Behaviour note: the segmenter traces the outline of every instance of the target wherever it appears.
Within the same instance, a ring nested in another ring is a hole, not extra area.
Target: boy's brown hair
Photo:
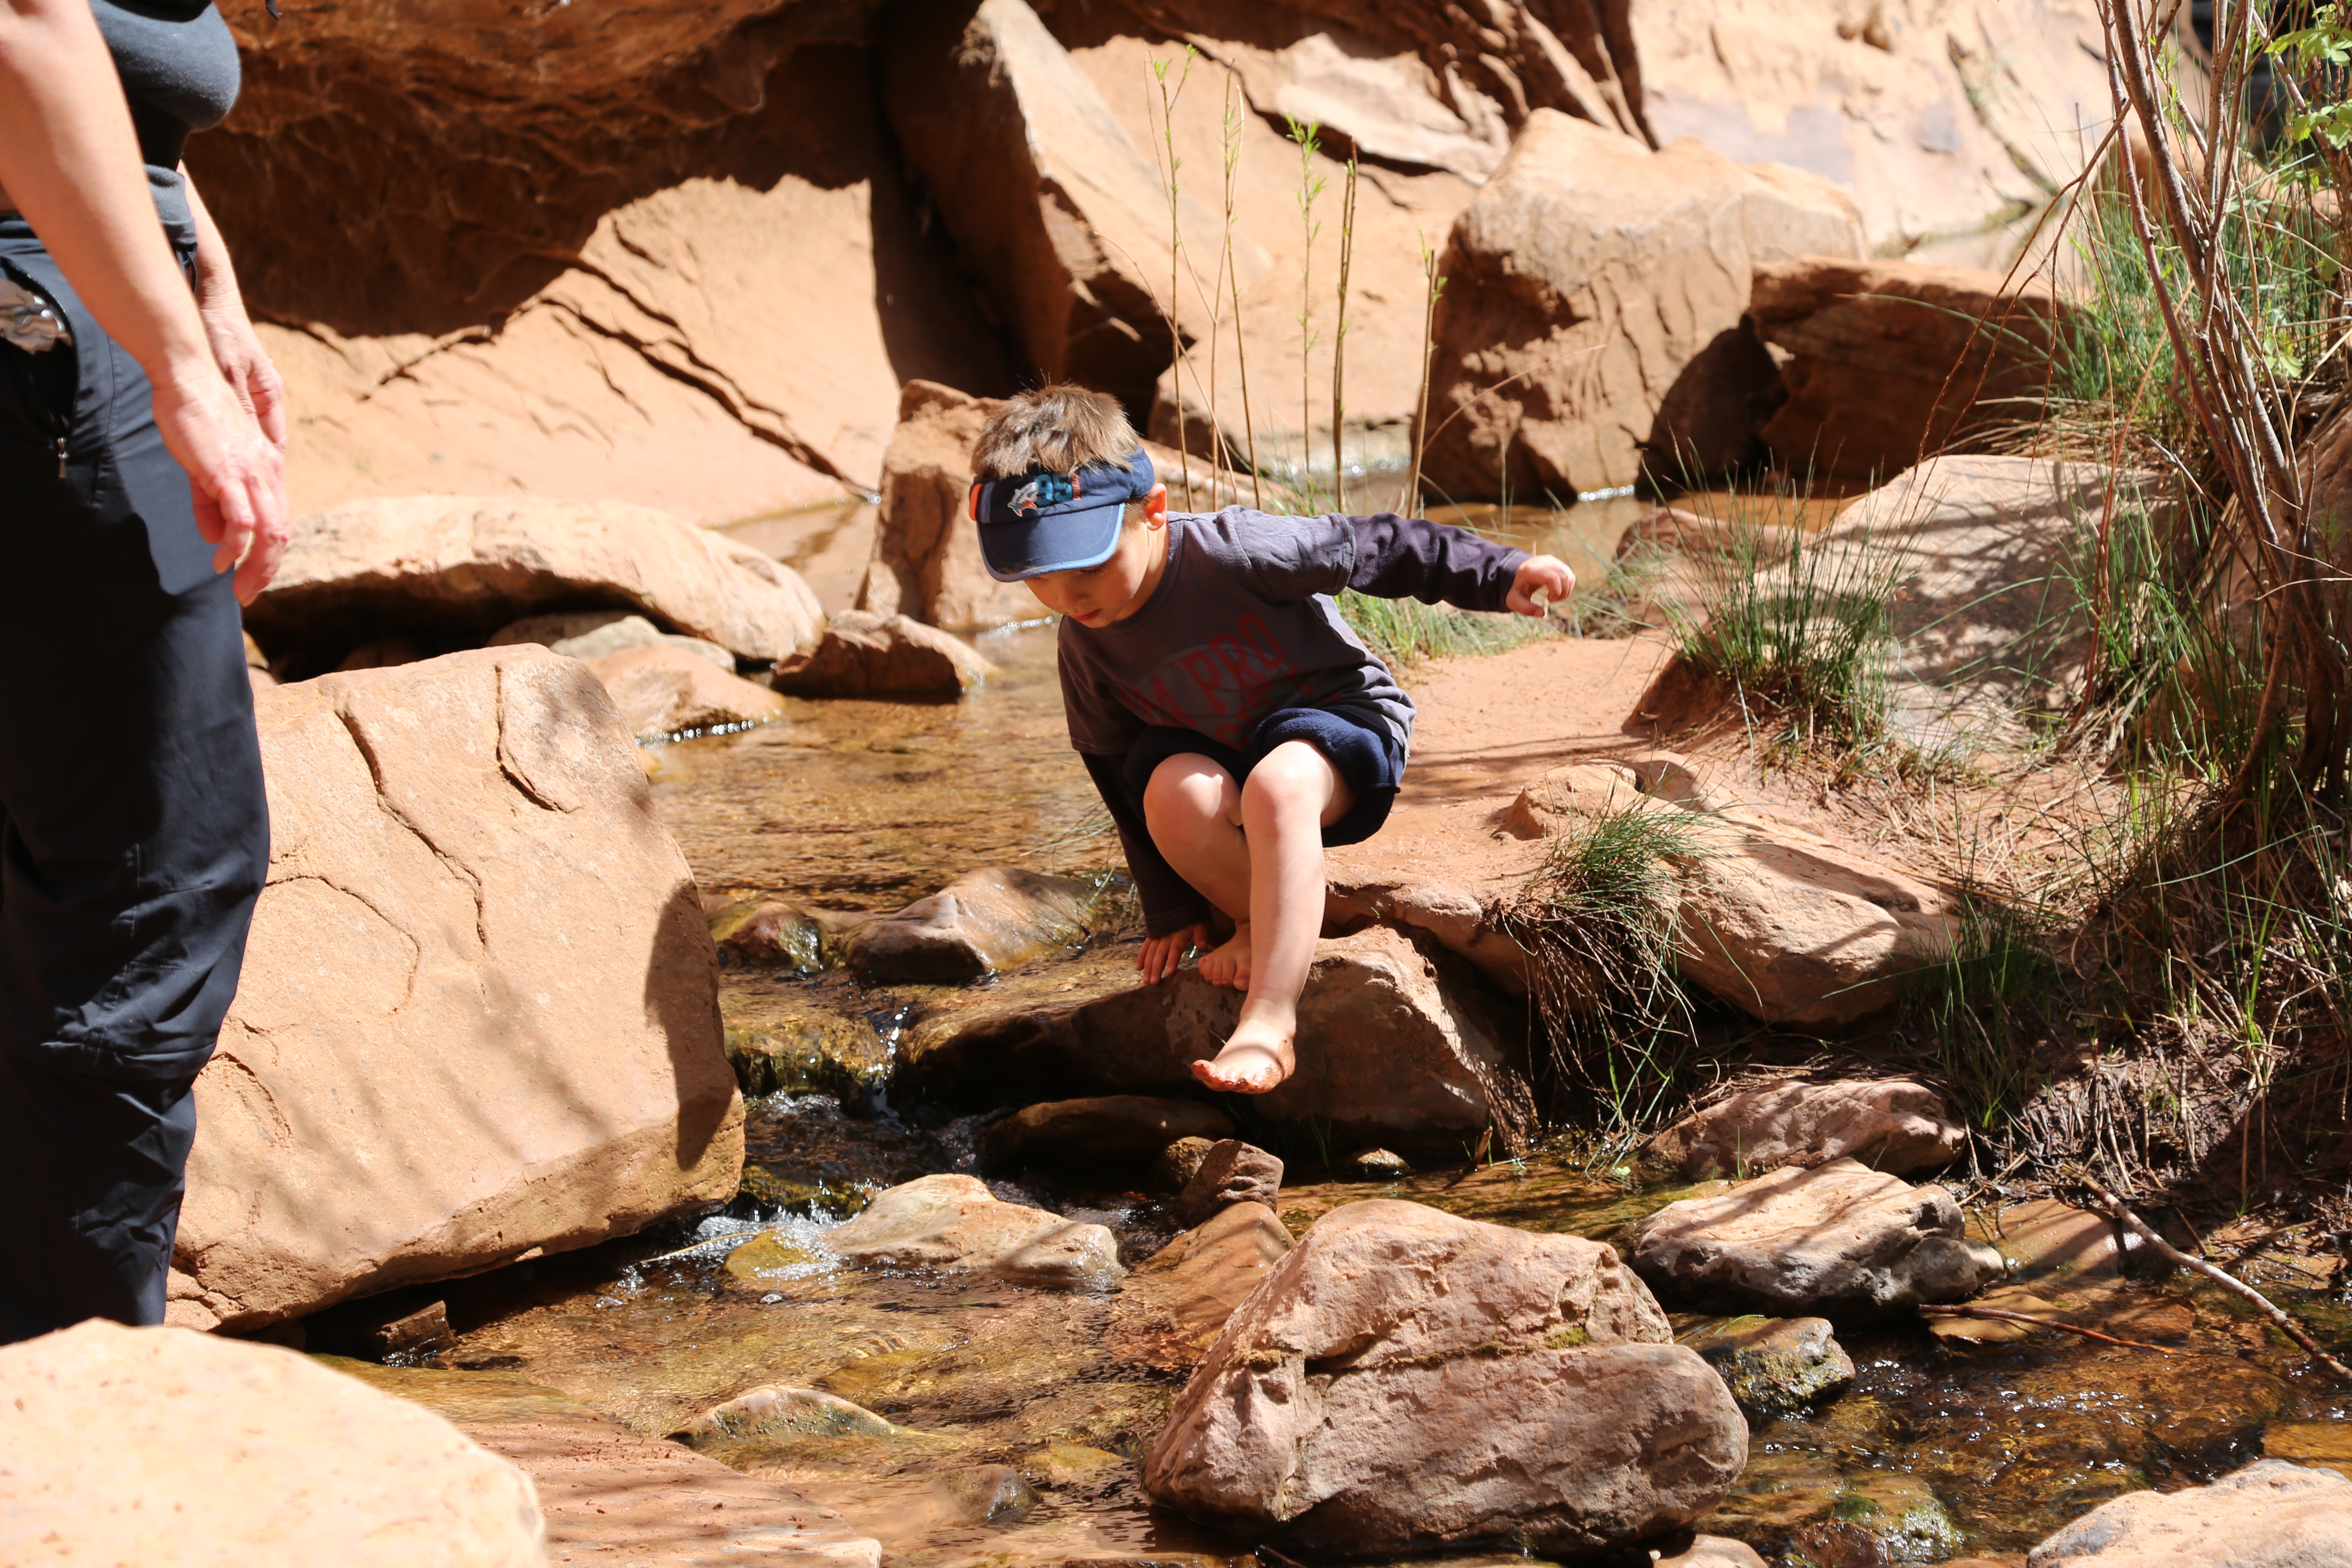
[[[1015,478],[1040,470],[1066,474],[1097,462],[1122,463],[1141,443],[1117,400],[1075,384],[1056,383],[1013,397],[984,426],[973,456],[974,478],[982,481]]]

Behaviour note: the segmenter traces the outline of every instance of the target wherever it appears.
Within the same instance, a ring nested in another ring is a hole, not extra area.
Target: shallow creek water
[[[887,1416],[894,1434],[721,1446],[713,1456],[835,1506],[905,1568],[1107,1560],[1224,1564],[1248,1547],[1148,1506],[1134,1464],[1181,1385],[1181,1372],[1129,1321],[1118,1291],[1087,1294],[835,1265],[823,1235],[873,1192],[926,1173],[971,1169],[979,1118],[892,1100],[887,1042],[940,993],[861,991],[839,973],[808,979],[730,968],[722,1002],[733,1027],[795,1013],[870,1028],[882,1047],[868,1071],[835,1094],[772,1094],[751,1106],[747,1194],[726,1215],[377,1302],[378,1313],[446,1298],[458,1344],[426,1366],[362,1372],[460,1418],[592,1406],[653,1437],[674,1433],[709,1406],[765,1384],[819,1387]],[[2172,1357],[2042,1331],[1992,1343],[1938,1339],[1916,1321],[1843,1335],[1860,1376],[1845,1397],[1756,1431],[1747,1475],[1702,1529],[1748,1539],[1772,1562],[1830,1568],[2021,1551],[2094,1502],[2137,1487],[2206,1480],[2267,1451],[2352,1463],[2352,1399],[2231,1301],[2176,1278],[2158,1283],[2053,1279],[2032,1289],[2095,1326],[2175,1349]],[[1037,626],[982,640],[1001,672],[961,706],[788,702],[784,719],[761,730],[665,747],[655,795],[707,891],[852,908],[896,907],[977,866],[1003,861],[1067,872],[1108,866],[1117,850],[1062,732],[1049,629]],[[1483,1168],[1429,1172],[1387,1185],[1337,1182],[1295,1164],[1280,1213],[1294,1235],[1337,1205],[1372,1196],[1405,1197],[1494,1223],[1611,1239],[1680,1191],[1539,1157]],[[996,1184],[1003,1195],[1112,1226],[1130,1264],[1163,1245],[1174,1227],[1131,1172],[1076,1172]],[[1022,985],[1127,960],[1134,938],[1113,934]],[[2337,1344],[2352,1339],[2352,1313],[2312,1296],[2297,1307]]]

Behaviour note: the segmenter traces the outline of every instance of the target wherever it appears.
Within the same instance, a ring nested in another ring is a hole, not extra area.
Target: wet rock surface
[[[843,944],[845,963],[864,981],[963,984],[1031,962],[1058,949],[1067,951],[1085,938],[1106,900],[1104,880],[1054,877],[1012,867],[988,867],[964,874],[932,896],[858,928]]]
[[[2168,1494],[2142,1492],[2110,1501],[2035,1547],[2028,1557],[2029,1568],[2157,1568],[2161,1565],[2243,1564],[2247,1568],[2300,1568],[2352,1559],[2352,1482],[2334,1473],[2264,1459],[2202,1488]]]
[[[1291,1237],[1269,1205],[1242,1201],[1226,1206],[1196,1227],[1180,1234],[1137,1268],[1119,1299],[1116,1332],[1137,1359],[1174,1371],[1189,1371],[1217,1337],[1233,1311],[1265,1279],[1267,1271],[1292,1246]]]
[[[1109,1096],[1034,1104],[992,1124],[982,1140],[981,1158],[988,1169],[1015,1172],[1033,1166],[1139,1167],[1150,1163],[1172,1143],[1194,1137],[1231,1141],[1232,1121],[1223,1110],[1202,1102],[1140,1096]]]
[[[1650,1140],[1649,1150],[1693,1178],[1759,1174],[1789,1165],[1813,1166],[1850,1156],[1874,1169],[1901,1176],[1948,1163],[1965,1144],[1966,1131],[1941,1096],[1916,1082],[1884,1080],[1822,1083],[1785,1082],[1742,1091],[1674,1125]]]
[[[645,775],[603,689],[579,662],[520,646],[293,684],[265,695],[257,714],[272,815],[273,859],[247,947],[245,981],[195,1093],[205,1132],[191,1160],[172,1286],[173,1321],[201,1326],[263,1324],[368,1291],[495,1267],[524,1254],[586,1246],[730,1197],[741,1160],[742,1107],[721,1048],[713,954],[686,862],[649,807]]]
[[[771,683],[775,690],[803,697],[910,700],[955,700],[994,669],[973,647],[942,630],[900,616],[850,609],[829,617],[822,640],[812,652],[790,654],[776,662]]]
[[[1685,1526],[1726,1492],[1746,1459],[1746,1429],[1722,1384],[1696,1354],[1675,1345],[1657,1304],[1606,1246],[1469,1223],[1416,1205],[1377,1200],[1345,1206],[1314,1225],[1239,1309],[1191,1381],[1142,1467],[1151,1494],[1200,1517],[1322,1551],[1410,1550],[1508,1534],[1542,1549],[1591,1552]]]
[[[319,668],[383,627],[476,641],[528,613],[585,600],[628,606],[675,631],[717,644],[742,660],[772,660],[815,643],[823,629],[823,610],[797,574],[761,553],[652,509],[616,503],[419,496],[350,502],[301,521],[272,584],[244,614],[256,637],[284,658]]]
[[[856,1217],[827,1236],[827,1245],[844,1258],[860,1265],[929,1268],[949,1272],[984,1272],[1031,1284],[1101,1289],[1123,1275],[1115,1237],[1101,1225],[1068,1221],[1055,1214],[1000,1200],[974,1177],[950,1174],[926,1176],[877,1195]]]
[[[1681,1335],[1678,1342],[1697,1352],[1719,1374],[1753,1426],[1838,1395],[1852,1384],[1856,1372],[1851,1358],[1834,1338],[1831,1323],[1821,1318],[1778,1319],[1740,1318]]]
[[[1916,1187],[1846,1158],[1809,1170],[1787,1170],[1737,1184],[1716,1195],[1678,1200],[1647,1220],[1629,1255],[1633,1268],[1668,1300],[1724,1310],[1865,1319],[1921,1302],[1953,1301],[2002,1278],[2005,1268],[1994,1249],[1966,1238],[1964,1217],[1949,1193],[1935,1185]]]
[[[240,1342],[174,1328],[130,1329],[99,1320],[0,1350],[0,1373],[12,1395],[0,1426],[0,1473],[6,1476],[7,1506],[0,1517],[0,1556],[14,1563],[187,1561],[191,1551],[217,1561],[332,1561],[373,1568],[429,1561],[459,1568],[533,1568],[544,1562],[540,1502],[530,1478],[432,1413],[374,1391],[278,1347]]]

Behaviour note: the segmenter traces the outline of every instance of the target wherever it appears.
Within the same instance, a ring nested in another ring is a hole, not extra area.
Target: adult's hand
[[[208,296],[200,300],[200,312],[217,368],[235,395],[267,438],[282,451],[287,442],[288,426],[283,380],[257,336],[240,299],[231,290],[226,300]]]
[[[283,453],[215,365],[208,361],[191,364],[152,381],[154,417],[166,446],[189,475],[199,535],[215,546],[215,571],[236,567],[234,587],[240,603],[249,604],[274,577],[289,539]]]

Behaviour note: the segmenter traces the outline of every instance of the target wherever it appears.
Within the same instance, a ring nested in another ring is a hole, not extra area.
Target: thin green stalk
[[[1311,266],[1313,248],[1320,230],[1314,217],[1314,206],[1325,188],[1324,177],[1316,173],[1314,161],[1319,151],[1319,122],[1286,117],[1290,140],[1299,148],[1301,174],[1295,197],[1301,219],[1303,245],[1300,273],[1301,308],[1297,320],[1301,336],[1301,453],[1298,467],[1298,487],[1304,504],[1311,504],[1311,486],[1307,477],[1310,466],[1307,455],[1311,438],[1311,354],[1318,337],[1312,328]]]
[[[1337,317],[1334,338],[1332,398],[1332,447],[1334,457],[1334,510],[1346,511],[1343,436],[1344,423],[1344,353],[1347,332],[1347,310],[1359,178],[1358,160],[1351,154],[1347,164],[1343,200],[1337,293]]]

